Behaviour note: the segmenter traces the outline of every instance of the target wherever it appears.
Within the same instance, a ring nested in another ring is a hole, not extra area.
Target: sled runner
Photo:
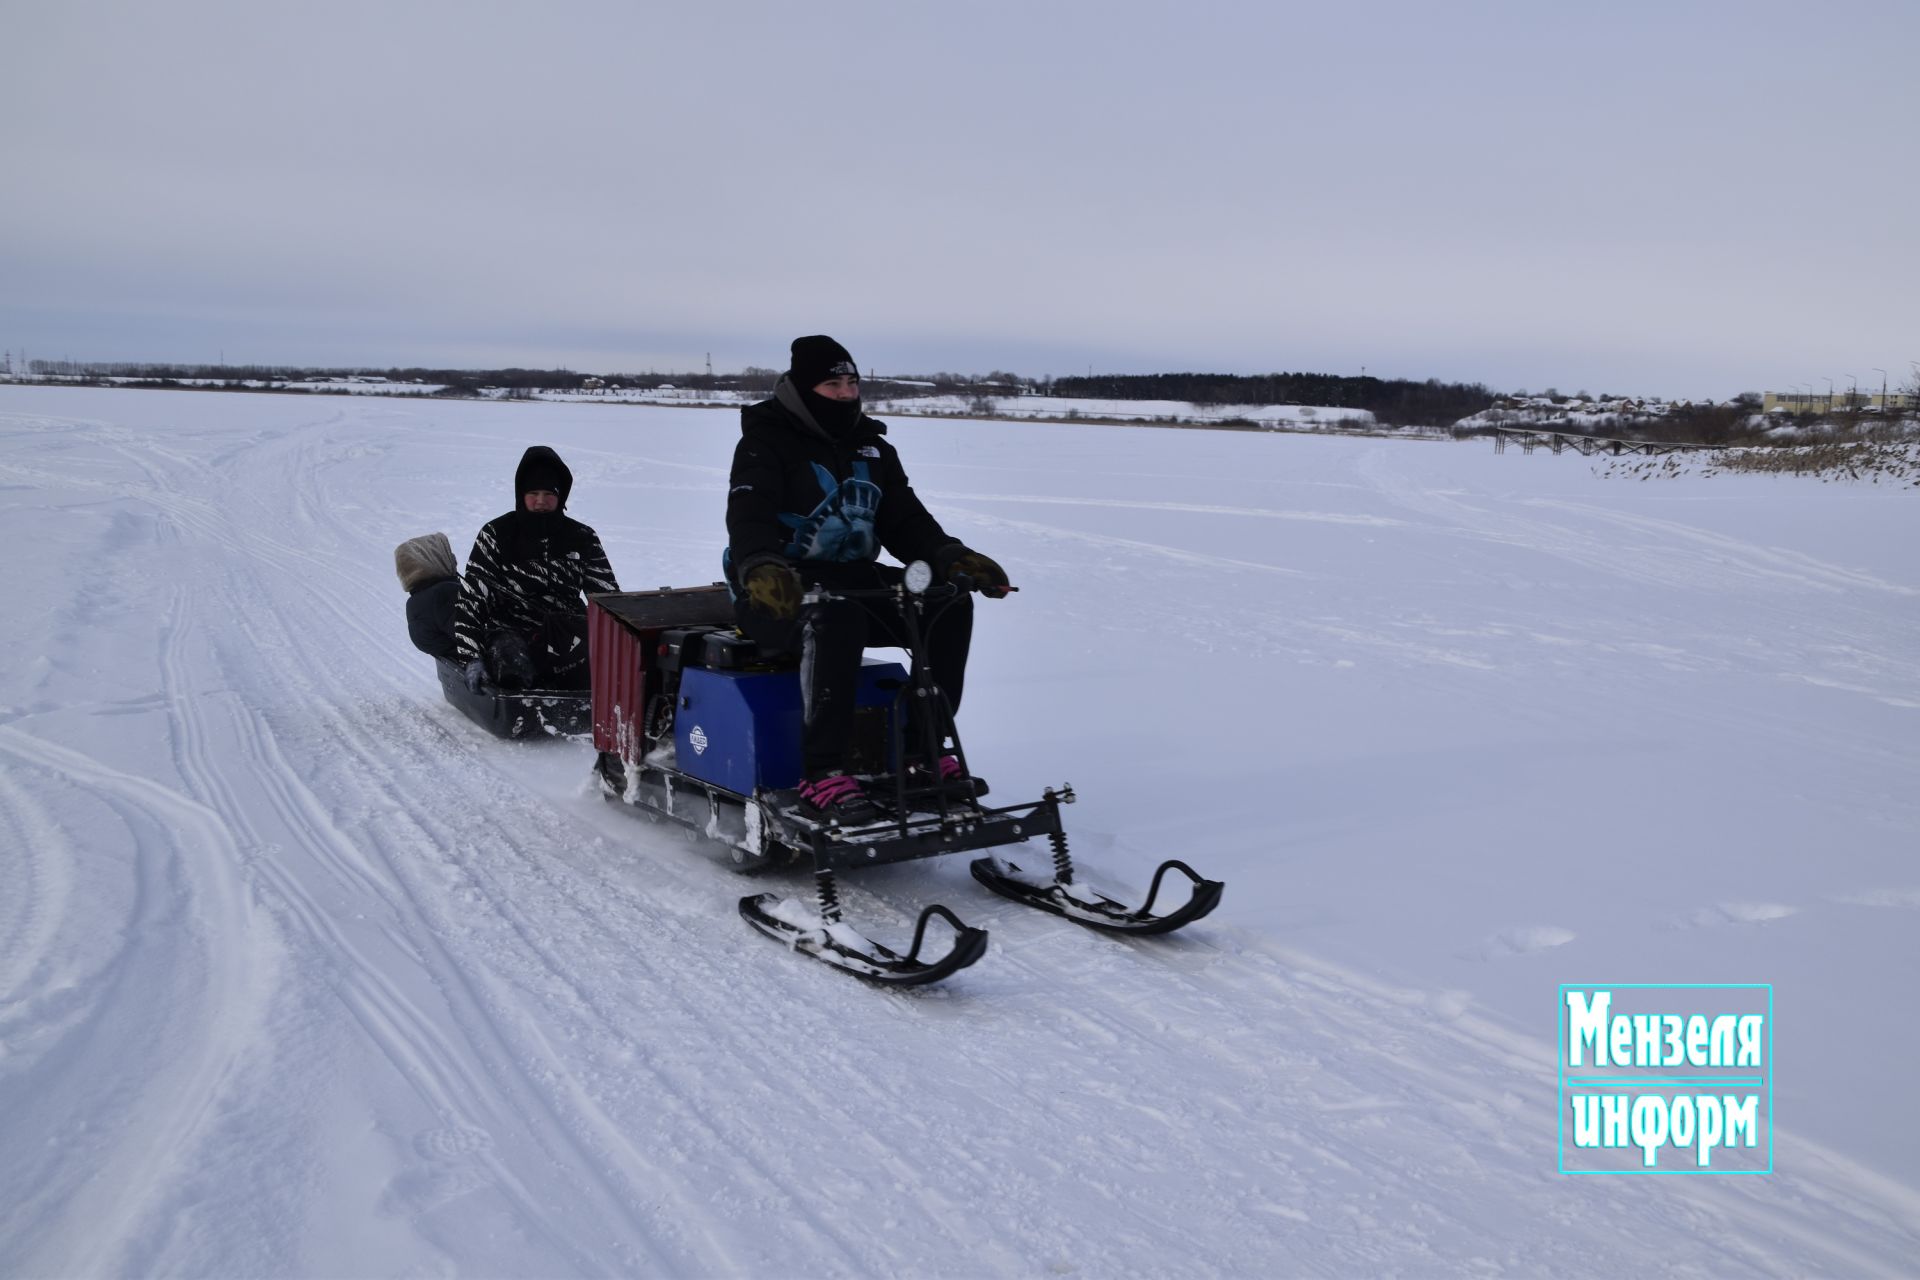
[[[845,921],[837,877],[848,870],[970,851],[1009,850],[1039,836],[1051,847],[1044,873],[1024,869],[1036,859],[995,853],[972,864],[975,879],[1016,902],[1104,931],[1145,935],[1170,932],[1205,916],[1218,904],[1222,887],[1174,860],[1160,867],[1146,905],[1134,910],[1077,882],[1060,811],[1075,799],[1071,786],[1045,789],[1038,799],[989,807],[986,787],[971,776],[946,700],[929,676],[925,652],[929,626],[962,588],[931,584],[931,571],[916,563],[900,585],[832,593],[845,598],[894,596],[906,621],[910,667],[866,658],[858,682],[851,762],[878,816],[854,826],[824,818],[801,802],[802,693],[793,660],[769,658],[735,630],[731,597],[722,586],[591,596],[589,621],[596,772],[606,796],[685,825],[706,838],[706,849],[741,872],[796,865],[812,871],[812,892],[800,898],[770,892],[744,896],[739,907],[746,922],[798,952],[879,984],[912,985],[936,981],[978,961],[988,936],[939,904],[921,910],[904,953],[877,943]],[[1192,883],[1187,901],[1161,915],[1152,910],[1170,870]],[[961,778],[942,782],[932,764],[946,753],[958,757]]]

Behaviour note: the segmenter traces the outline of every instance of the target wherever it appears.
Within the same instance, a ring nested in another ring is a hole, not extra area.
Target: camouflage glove
[[[1008,593],[1010,581],[1004,569],[993,559],[957,543],[942,555],[941,559],[945,562],[942,577],[949,581],[962,575],[970,581],[971,587],[987,597],[995,599],[1004,598]]]
[[[752,605],[773,618],[784,621],[794,618],[797,614],[802,595],[801,581],[793,568],[784,562],[769,560],[755,565],[743,575],[741,586]]]

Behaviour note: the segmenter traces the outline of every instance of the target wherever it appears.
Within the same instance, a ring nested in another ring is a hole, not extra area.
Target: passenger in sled
[[[552,449],[536,445],[526,451],[516,472],[514,510],[486,524],[477,539],[463,580],[446,535],[438,532],[403,541],[395,550],[395,569],[406,592],[409,637],[417,648],[435,658],[443,695],[461,712],[500,737],[580,733],[590,722],[584,591],[617,591],[614,576],[594,530],[561,514],[572,485],[572,475]]]
[[[965,580],[990,598],[1004,598],[1011,586],[1001,565],[950,536],[916,496],[883,423],[863,414],[858,369],[845,347],[826,335],[794,339],[789,369],[776,384],[774,398],[746,407],[732,465],[726,518],[730,543],[724,559],[739,626],[765,653],[799,655],[804,723],[802,805],[819,816],[853,826],[879,816],[861,782],[847,767],[863,649],[906,645],[905,623],[893,598],[842,598],[812,593],[880,588],[901,582],[902,568],[875,563],[882,548],[904,562],[927,561],[941,581]],[[954,711],[960,705],[972,625],[971,600],[963,596],[942,613],[928,651],[931,676]],[[942,782],[961,783],[959,759],[947,753],[929,765]]]
[[[445,532],[436,532],[407,540],[395,548],[395,568],[401,584],[408,594],[406,610],[409,637],[416,648],[438,659],[452,660],[457,650],[452,623],[461,580],[451,546]]]
[[[585,593],[612,592],[620,588],[595,530],[564,514],[573,483],[572,473],[553,449],[538,444],[527,449],[514,473],[514,509],[486,523],[475,540],[457,596],[452,624],[456,660],[461,664],[468,690],[478,692],[488,685],[504,690],[587,690],[589,678]]]

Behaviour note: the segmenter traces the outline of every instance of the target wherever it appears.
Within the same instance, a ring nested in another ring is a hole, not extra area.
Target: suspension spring
[[[820,915],[824,923],[831,924],[841,922],[841,911],[834,871],[830,868],[818,868],[815,873],[817,895]]]
[[[1057,829],[1048,834],[1053,853],[1054,878],[1058,884],[1071,884],[1073,880],[1073,871],[1071,859],[1068,850],[1068,842],[1065,832]]]

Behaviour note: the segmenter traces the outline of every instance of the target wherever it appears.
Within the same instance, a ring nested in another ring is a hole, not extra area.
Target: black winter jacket
[[[409,593],[406,608],[409,637],[416,648],[437,658],[451,658],[455,656],[457,645],[453,625],[460,585],[458,576],[450,576],[424,583]]]
[[[579,613],[585,609],[583,593],[618,591],[618,584],[595,530],[562,514],[572,483],[571,473],[553,450],[544,446],[529,447],[515,472],[515,508],[483,526],[468,558],[453,624],[458,659],[465,663],[479,657],[489,634],[502,629],[531,635],[552,612]],[[546,515],[523,510],[528,468],[536,462],[559,471],[561,510]]]
[[[841,437],[833,436],[813,419],[792,384],[783,376],[773,398],[742,409],[741,437],[733,457],[727,511],[730,563],[735,585],[758,563],[785,559],[805,574],[806,563],[872,562],[882,547],[903,562],[928,558],[956,543],[915,495],[893,446],[884,438],[885,424],[865,415]]]

